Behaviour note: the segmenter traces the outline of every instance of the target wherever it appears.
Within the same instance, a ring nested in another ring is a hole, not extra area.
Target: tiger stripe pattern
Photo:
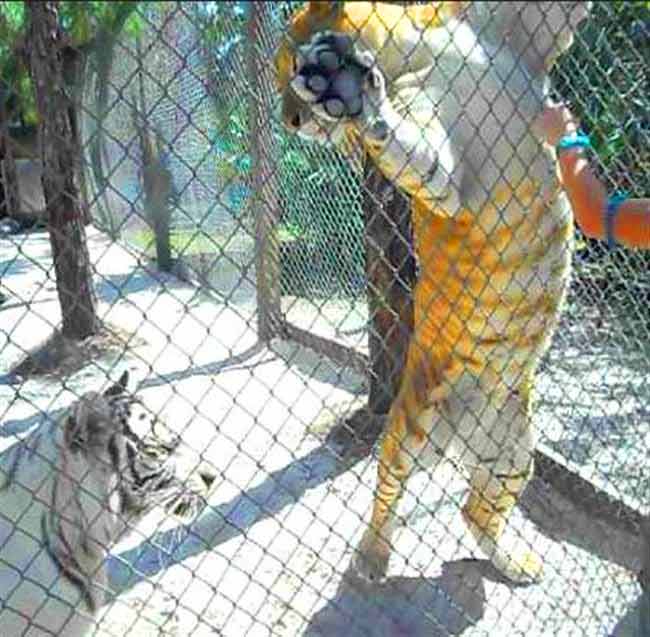
[[[146,408],[139,397],[126,391],[129,375],[125,372],[118,382],[102,393],[88,391],[58,419],[44,421],[33,431],[0,454],[0,631],[2,635],[76,637],[88,634],[104,601],[107,588],[105,560],[111,547],[156,506],[186,522],[193,519],[203,507],[215,474],[206,463],[197,464],[183,448],[180,439]]]
[[[528,582],[542,577],[542,559],[532,551],[507,548],[504,534],[511,514],[533,472],[533,452],[537,440],[531,419],[531,400],[536,368],[554,332],[569,283],[573,233],[573,216],[556,177],[555,154],[535,134],[531,126],[549,94],[548,73],[558,56],[571,45],[576,27],[588,15],[589,2],[448,2],[406,7],[380,2],[309,2],[292,17],[275,59],[284,126],[304,137],[336,146],[351,157],[359,147],[394,184],[410,196],[415,249],[420,272],[414,291],[414,326],[400,389],[391,407],[379,456],[378,481],[370,523],[356,551],[354,563],[359,574],[369,581],[381,581],[386,573],[396,521],[396,507],[409,476],[418,469],[435,467],[443,456],[453,456],[469,478],[470,495],[461,512],[472,535],[497,568],[513,581]]]

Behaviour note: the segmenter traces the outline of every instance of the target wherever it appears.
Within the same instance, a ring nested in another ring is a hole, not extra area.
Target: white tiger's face
[[[142,515],[155,507],[162,506],[167,513],[185,520],[193,518],[204,505],[206,496],[215,476],[203,466],[199,467],[183,449],[182,441],[136,397],[126,392],[127,375],[103,394],[92,392],[83,396],[73,408],[65,423],[63,442],[67,478],[79,485],[88,495],[97,497],[97,504],[108,508],[110,513],[127,519]]]

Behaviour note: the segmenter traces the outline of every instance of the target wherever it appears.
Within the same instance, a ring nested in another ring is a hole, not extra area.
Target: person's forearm
[[[606,211],[608,200],[605,188],[592,171],[587,159],[583,157],[580,149],[568,149],[560,152],[559,161],[562,181],[573,209],[577,224],[588,237],[606,240]],[[613,238],[618,242],[629,247],[650,248],[650,199],[628,199],[620,205],[612,223]]]
[[[614,221],[614,236],[617,242],[629,247],[642,248],[650,248],[650,199],[629,199],[622,204]]]
[[[559,162],[562,182],[572,207],[578,226],[588,237],[602,239],[605,235],[605,229],[604,210],[606,205],[607,195],[604,187],[592,172],[588,161],[583,155],[581,150],[576,148],[561,151],[559,155]]]

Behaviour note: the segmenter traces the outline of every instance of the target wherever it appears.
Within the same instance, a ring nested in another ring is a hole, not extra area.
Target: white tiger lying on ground
[[[84,395],[57,420],[44,422],[28,436],[0,454],[0,636],[5,637],[79,637],[89,631],[104,600],[106,585],[105,559],[110,548],[149,511],[159,505],[167,512],[188,521],[200,511],[214,475],[200,469],[180,451],[180,441],[143,407],[139,398],[126,392],[127,372],[103,394],[91,392]]]

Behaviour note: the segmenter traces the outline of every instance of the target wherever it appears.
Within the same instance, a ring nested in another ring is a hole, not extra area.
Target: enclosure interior
[[[641,252],[608,248],[577,233],[572,283],[559,328],[538,374],[535,415],[541,453],[588,483],[613,505],[602,512],[584,507],[543,477],[535,477],[509,526],[545,555],[546,573],[542,583],[520,588],[503,581],[478,552],[459,515],[468,485],[451,462],[409,481],[387,584],[367,591],[348,578],[349,561],[369,514],[377,473],[377,451],[339,434],[347,419],[368,403],[368,334],[374,319],[368,308],[363,176],[341,155],[284,131],[274,84],[273,55],[295,3],[136,3],[133,17],[108,48],[90,48],[79,89],[82,190],[93,219],[86,229],[99,317],[108,332],[42,374],[24,363],[58,329],[61,316],[47,230],[41,225],[15,233],[0,223],[0,446],[7,448],[87,390],[99,389],[129,369],[145,402],[164,417],[192,448],[220,472],[207,508],[194,524],[183,528],[154,514],[109,557],[110,584],[115,594],[103,612],[97,635],[520,635],[629,635],[637,623],[642,594],[637,579],[643,549],[634,522],[617,520],[612,511],[630,512],[636,521],[646,513],[648,487],[648,258]],[[554,88],[580,116],[594,143],[593,163],[611,191],[621,188],[639,196],[650,194],[649,85],[650,11],[645,3],[597,3],[570,52],[561,59],[553,75]],[[145,189],[145,173],[153,164],[170,177],[170,188],[159,202]],[[155,219],[166,214],[171,261],[161,269]],[[22,199],[39,189],[38,175],[20,181]],[[259,165],[272,168],[260,183]]]

